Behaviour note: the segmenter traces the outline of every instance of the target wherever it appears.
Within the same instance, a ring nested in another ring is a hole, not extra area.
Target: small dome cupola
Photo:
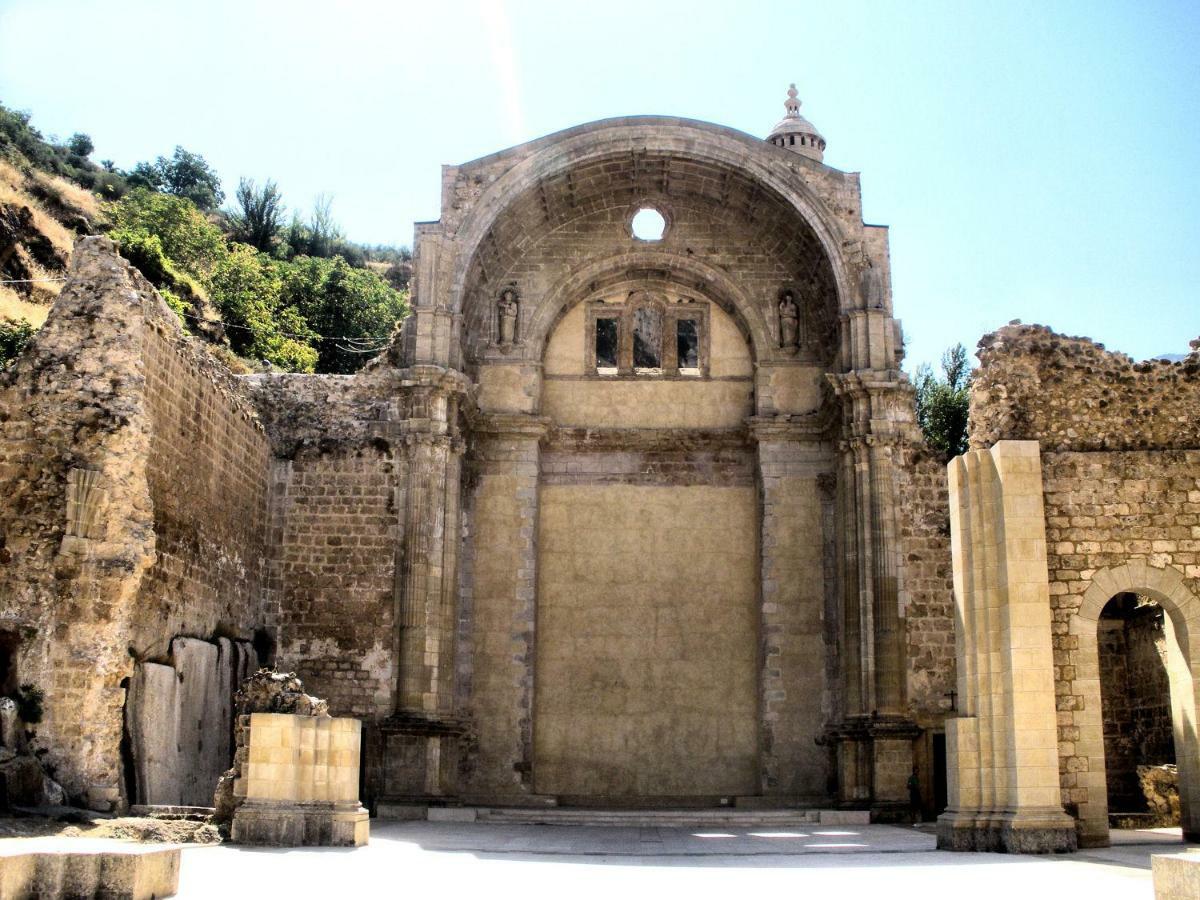
[[[791,84],[787,93],[788,98],[785,102],[786,115],[772,130],[767,140],[777,146],[791,150],[816,161],[822,161],[826,142],[813,124],[799,114],[800,103],[795,84]]]

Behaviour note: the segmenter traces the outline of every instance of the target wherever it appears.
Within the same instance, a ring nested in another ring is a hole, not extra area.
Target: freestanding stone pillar
[[[1077,842],[1074,820],[1063,811],[1060,794],[1054,681],[1040,452],[1037,441],[1000,441],[989,450],[969,452],[949,463],[952,556],[955,599],[959,717],[947,720],[949,808],[938,820],[938,847],[945,849],[1036,853],[1074,850]]]
[[[277,846],[364,846],[369,840],[369,814],[358,801],[361,724],[358,720],[273,713],[251,714],[249,756],[245,772],[245,802],[236,808],[231,833],[235,843]]]

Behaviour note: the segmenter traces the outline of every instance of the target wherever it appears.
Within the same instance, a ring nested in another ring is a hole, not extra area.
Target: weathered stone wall
[[[403,402],[387,371],[371,370],[359,376],[249,375],[245,380],[254,395],[273,445],[269,595],[279,613],[278,664],[296,671],[311,690],[327,699],[333,714],[374,719],[392,713],[395,689],[395,625],[396,559],[401,533],[399,492],[406,466],[402,447],[380,430],[391,404]]]
[[[907,661],[907,696],[910,712],[921,726],[938,726],[951,710],[956,681],[953,583],[950,550],[948,491],[945,467],[923,447],[912,447],[904,464],[897,467],[898,493],[901,497],[899,534],[903,577],[902,600],[905,606]]]
[[[7,499],[0,513],[0,627],[19,633],[18,679],[38,684],[46,693],[46,713],[34,744],[45,749],[44,761],[73,798],[103,810],[126,801],[121,748],[126,684],[137,659],[167,658],[171,639],[180,634],[211,638],[215,630],[248,637],[267,623],[259,562],[266,511],[267,440],[233,377],[198,344],[184,336],[178,320],[147,283],[100,238],[85,238],[76,246],[70,278],[46,324],[22,358],[0,380],[0,490]]]
[[[329,453],[304,453],[282,463],[280,488],[281,542],[279,549],[280,663],[296,671],[311,689],[328,699],[334,714],[368,718],[390,713],[394,691],[395,587],[396,552],[399,529],[396,502],[397,456],[393,451],[370,448]]]
[[[1180,604],[1183,598],[1200,596],[1200,370],[1200,345],[1182,362],[1147,361],[1141,364],[1085,339],[1064,337],[1040,326],[1010,325],[980,340],[980,366],[971,390],[971,446],[984,447],[1003,437],[1038,440],[1042,450],[1047,551],[1051,600],[1062,801],[1085,818],[1084,841],[1105,840],[1103,806],[1105,783],[1100,764],[1103,745],[1096,628],[1100,608],[1117,593],[1168,584],[1174,596],[1154,598]]]
[[[1109,352],[1102,345],[1085,338],[1062,336],[1043,326],[1012,324],[984,337],[979,343],[980,366],[972,382],[970,433],[972,449],[981,449],[1004,439],[1037,439],[1044,450],[1145,450],[1200,448],[1200,342],[1193,342],[1193,353],[1180,363],[1155,359],[1137,363],[1124,354]]]
[[[152,503],[156,560],[141,582],[136,603],[140,614],[133,618],[132,645],[142,657],[162,656],[174,635],[208,638],[218,632],[244,640],[253,639],[255,630],[273,624],[273,614],[265,607],[263,585],[271,451],[269,442],[239,382],[198,343],[184,335],[174,315],[159,327],[146,329],[143,347],[145,381],[144,396],[151,434],[145,469]]]

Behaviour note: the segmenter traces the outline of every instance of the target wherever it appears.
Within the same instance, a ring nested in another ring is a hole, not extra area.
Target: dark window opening
[[[699,334],[696,320],[690,319],[682,319],[677,322],[677,356],[679,368],[697,369],[699,365]]]
[[[795,142],[795,137],[796,136],[793,135],[789,136],[789,144],[794,146]]]
[[[11,631],[0,631],[0,696],[13,696],[18,689],[17,654],[20,640],[17,634]]]
[[[1131,592],[1115,596],[1103,609],[1098,625],[1098,646],[1107,795],[1110,814],[1146,815],[1154,813],[1146,787],[1161,777],[1172,778],[1167,769],[1176,763],[1169,680],[1165,663],[1168,651],[1163,609],[1155,602]]]
[[[634,319],[633,363],[635,368],[659,368],[661,364],[662,330],[661,316],[658,310],[643,307],[635,310]]]
[[[595,345],[596,364],[598,368],[618,368],[618,320],[614,318],[600,318],[596,320]]]

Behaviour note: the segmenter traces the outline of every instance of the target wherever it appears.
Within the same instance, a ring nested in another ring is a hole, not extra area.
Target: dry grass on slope
[[[4,160],[0,160],[0,204],[29,208],[32,212],[34,225],[64,257],[69,257],[76,236],[56,219],[29,193],[26,176],[14,166]]]
[[[0,320],[6,319],[17,320],[24,319],[34,326],[39,327],[43,324],[50,310],[50,305],[31,302],[12,290],[9,285],[0,284]]]
[[[33,171],[30,177],[33,183],[37,186],[39,195],[52,198],[64,210],[84,217],[93,223],[104,216],[102,201],[96,194],[61,177],[40,171]]]

